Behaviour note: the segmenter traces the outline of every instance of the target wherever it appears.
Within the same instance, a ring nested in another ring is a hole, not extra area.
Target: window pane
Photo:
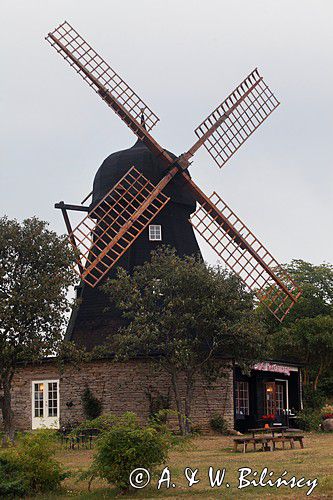
[[[152,241],[160,241],[162,240],[162,236],[161,225],[149,225],[149,240]]]
[[[244,381],[240,381],[236,382],[236,413],[240,415],[249,415],[249,386],[248,382]]]
[[[283,413],[284,405],[284,397],[283,384],[281,383],[277,383],[276,386],[276,410],[278,414],[282,414]]]
[[[274,388],[275,384],[273,383],[266,383],[265,386],[265,413],[268,414],[273,414],[275,413],[274,394]]]
[[[43,417],[43,410],[44,394],[43,392],[44,388],[44,384],[40,383],[34,383],[34,416],[37,417]]]
[[[58,401],[57,400],[58,396],[57,391],[57,382],[50,382],[48,385],[48,416],[51,417],[56,417],[58,413],[58,408],[57,410],[58,405]]]

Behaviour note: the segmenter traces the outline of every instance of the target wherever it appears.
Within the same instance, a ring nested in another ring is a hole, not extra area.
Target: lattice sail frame
[[[104,97],[101,93],[101,86],[113,96],[131,115],[139,124],[143,113],[146,130],[150,131],[159,120],[157,116],[135,92],[83,38],[79,34],[67,21],[56,28],[53,32],[49,33],[46,39],[78,73],[103,99]],[[72,55],[79,64],[76,64],[67,54],[66,49]],[[55,37],[62,47],[55,42],[52,37]]]
[[[232,231],[225,228],[210,215],[212,210],[207,206],[203,205],[192,215],[190,222],[199,233],[232,270],[237,273],[251,291],[255,292],[258,298],[273,314],[281,323],[301,294],[300,289],[278,263],[270,253],[232,210],[228,206],[215,191],[214,191],[210,199],[228,222],[235,230],[232,237],[228,234]],[[293,299],[281,288],[267,271],[261,263],[262,261],[290,293]],[[249,245],[258,258],[258,261],[240,241],[236,234],[240,234]]]
[[[78,261],[83,271],[81,275],[82,279],[94,287],[103,277],[169,200],[159,191],[143,176],[133,168],[105,197],[70,234],[71,243],[80,250]],[[209,214],[208,198],[204,204],[199,198],[202,206],[192,219],[197,218],[197,228],[209,243],[258,295],[278,319],[283,319],[301,292],[264,247],[216,194],[221,210],[230,211],[229,217],[236,217],[236,227],[246,233],[246,241],[252,237],[254,250],[248,248],[239,236],[230,237],[233,229],[225,230]],[[66,21],[45,38],[133,131],[142,140],[147,144],[154,154],[164,159],[167,167],[172,164],[172,160],[148,133],[159,120],[155,114],[124,81]],[[195,132],[199,139],[183,157],[187,161],[202,144],[221,168],[243,143],[275,109],[280,104],[255,69],[199,126]],[[258,257],[263,252],[263,266],[253,253]],[[146,198],[139,195],[147,188]],[[141,127],[143,114],[145,128]],[[184,168],[189,165],[185,162],[180,167]],[[210,241],[216,235],[216,243]],[[216,234],[211,229],[215,225]],[[273,279],[278,276],[278,283]],[[199,216],[200,210],[204,213]]]
[[[95,287],[111,268],[168,202],[171,199],[161,192],[156,192],[156,187],[141,173],[133,166],[76,227],[69,236],[69,240],[78,253],[77,263],[84,270],[80,273],[81,278],[91,286]],[[148,203],[149,197],[153,199]]]
[[[276,108],[280,103],[263,80],[256,68],[243,81],[203,122],[195,129],[195,133],[200,140],[218,121],[223,121],[204,143],[206,149],[220,168],[226,163],[247,139],[266,119]]]

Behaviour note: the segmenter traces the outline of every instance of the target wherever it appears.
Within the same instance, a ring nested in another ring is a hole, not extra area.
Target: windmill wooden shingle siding
[[[256,69],[249,74],[236,88],[196,129],[198,139],[188,151],[176,158],[159,145],[150,132],[158,120],[156,115],[123,80],[66,21],[47,36],[47,40],[114,111],[138,137],[139,143],[132,149],[136,153],[140,148],[151,162],[157,162],[159,175],[152,176],[144,160],[143,165],[135,154],[127,164],[127,170],[119,165],[114,167],[116,180],[122,179],[116,187],[114,182],[108,184],[109,191],[103,191],[103,202],[94,190],[92,207],[86,208],[88,215],[72,232],[67,214],[67,208],[78,209],[74,206],[58,205],[63,211],[71,243],[79,249],[78,269],[82,280],[92,287],[96,287],[122,260],[131,259],[132,249],[144,245],[144,236],[147,226],[159,217],[167,217],[168,211],[173,210],[176,218],[181,212],[177,202],[170,210],[168,191],[174,189],[173,196],[178,196],[177,189],[181,189],[192,199],[191,204],[198,203],[199,208],[193,219],[193,225],[214,249],[268,308],[278,320],[282,321],[302,292],[272,256],[240,219],[217,194],[217,204],[209,197],[190,179],[187,169],[191,158],[203,144],[219,166],[223,166],[247,139],[280,104]],[[184,218],[185,233],[180,232],[173,238],[177,249],[183,247],[179,240],[189,238],[191,243],[183,243],[184,252],[198,250],[194,238]],[[189,215],[191,210],[183,213]]]
[[[114,277],[119,266],[124,267],[127,271],[132,272],[135,266],[142,264],[150,258],[150,252],[161,243],[175,247],[179,255],[201,254],[196,240],[192,226],[189,221],[190,215],[194,212],[196,207],[195,200],[182,177],[176,177],[166,186],[165,195],[169,200],[164,209],[157,214],[153,221],[154,225],[161,225],[162,231],[162,241],[150,241],[148,227],[143,231],[124,254],[119,258],[115,266],[110,269],[104,277],[102,282],[109,277]],[[111,307],[107,298],[101,290],[100,286],[91,287],[87,282],[82,283],[79,289],[80,304],[73,313],[68,329],[67,338],[85,346],[89,349],[104,342],[105,338],[120,327],[123,321],[118,311]],[[103,163],[97,172],[94,180],[91,207],[95,210],[105,196],[119,181],[128,171],[134,163],[139,166],[139,173],[156,185],[163,176],[163,166],[142,142],[138,140],[132,148],[111,154]]]

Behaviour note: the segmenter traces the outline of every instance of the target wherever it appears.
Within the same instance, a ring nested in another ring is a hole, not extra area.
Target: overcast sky
[[[282,104],[242,147],[221,171],[203,148],[196,154],[191,170],[192,177],[208,195],[215,189],[281,263],[299,258],[315,263],[333,261],[332,200],[332,116],[333,69],[332,64],[333,32],[332,26],[333,4],[330,0],[240,0],[118,0],[1,0],[1,78],[0,83],[1,131],[0,213],[19,220],[34,215],[50,222],[51,227],[61,234],[65,231],[61,213],[53,208],[55,202],[79,203],[90,190],[95,173],[104,158],[113,152],[131,146],[135,139],[129,130],[46,42],[44,36],[65,20],[78,30],[159,116],[161,120],[152,133],[160,143],[177,154],[186,151],[195,140],[194,129],[254,67],[258,68]],[[201,243],[204,256],[211,263],[216,262],[216,255]]]

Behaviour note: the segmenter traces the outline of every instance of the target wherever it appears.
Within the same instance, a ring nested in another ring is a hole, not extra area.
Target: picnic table
[[[243,445],[243,453],[246,453],[248,444],[253,444],[253,450],[256,451],[257,445],[261,445],[262,451],[275,451],[277,443],[281,443],[284,450],[285,448],[285,442],[289,443],[292,450],[295,446],[295,441],[299,442],[301,448],[304,448],[303,440],[305,436],[299,434],[300,430],[286,427],[284,426],[275,426],[273,427],[248,429],[252,433],[252,437],[234,438],[234,451],[237,451],[238,445]],[[255,434],[262,434],[262,436],[255,436]]]
[[[257,433],[272,433],[273,438],[275,433],[282,433],[283,436],[284,434],[284,433],[289,431],[289,428],[286,426],[270,426],[272,427],[269,427],[253,428],[247,430],[252,433],[252,434],[253,439]]]

